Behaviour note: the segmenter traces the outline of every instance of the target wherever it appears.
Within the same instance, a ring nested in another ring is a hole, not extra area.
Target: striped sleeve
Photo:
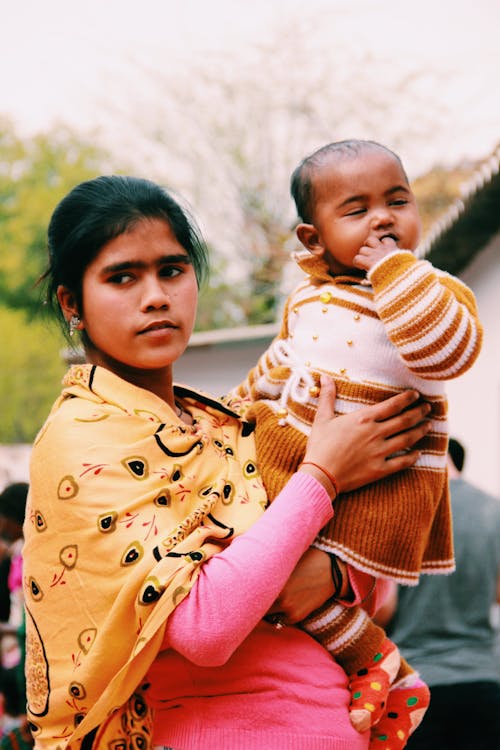
[[[269,348],[260,357],[257,363],[247,374],[244,380],[225,395],[224,401],[229,407],[236,410],[240,415],[244,417],[248,408],[254,400],[258,400],[260,393],[257,385],[263,375],[269,371],[271,364],[269,358]]]
[[[428,261],[417,259],[410,251],[397,251],[387,256],[370,270],[368,277],[373,287],[376,310],[385,327],[388,337],[397,348],[401,357],[409,369],[423,379],[446,380],[459,376],[471,367],[480,352],[483,333],[473,292],[458,279],[433,267]]]
[[[224,401],[227,405],[236,410],[243,416],[244,416],[251,402],[256,401],[271,395],[266,387],[263,391],[261,386],[265,381],[271,369],[275,369],[280,363],[274,353],[277,342],[281,340],[286,340],[288,336],[288,321],[290,305],[292,304],[293,295],[291,295],[285,306],[281,324],[281,330],[265,352],[261,355],[257,363],[248,373],[245,379],[225,396]],[[276,398],[276,392],[273,397]]]

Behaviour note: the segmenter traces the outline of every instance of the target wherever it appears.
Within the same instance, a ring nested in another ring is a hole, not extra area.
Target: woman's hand
[[[413,465],[420,454],[411,448],[432,428],[430,422],[425,419],[431,408],[429,404],[419,400],[421,395],[415,391],[406,391],[378,404],[361,408],[352,413],[336,417],[334,411],[336,391],[334,381],[323,375],[321,379],[321,391],[316,415],[308,441],[304,461],[310,461],[322,466],[335,477],[340,492],[350,491]],[[313,466],[304,466],[302,470],[319,477]]]
[[[294,624],[303,620],[312,612],[322,606],[334,594],[334,586],[332,578],[329,554],[311,546],[304,554],[293,571],[284,588],[269,611],[271,622],[278,616],[280,621],[288,625]]]

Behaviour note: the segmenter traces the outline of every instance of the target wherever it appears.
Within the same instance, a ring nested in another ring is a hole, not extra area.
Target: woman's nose
[[[142,297],[142,305],[143,309],[167,309],[170,305],[170,298],[166,289],[165,282],[155,276],[154,278],[145,279],[144,281]]]

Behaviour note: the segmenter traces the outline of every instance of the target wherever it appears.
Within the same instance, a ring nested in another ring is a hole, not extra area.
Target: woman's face
[[[131,382],[143,385],[148,372],[171,371],[171,366],[186,349],[195,320],[198,292],[196,276],[188,253],[179,243],[167,222],[160,219],[144,219],[128,231],[105,244],[97,255],[85,270],[82,287],[82,310],[78,311],[81,321],[79,328],[84,329],[91,345],[87,349],[87,358],[91,363],[101,365]]]

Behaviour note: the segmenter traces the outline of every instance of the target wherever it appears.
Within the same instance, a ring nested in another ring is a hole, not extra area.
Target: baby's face
[[[396,248],[414,251],[419,243],[421,232],[421,223],[416,201],[403,170],[396,157],[381,149],[365,149],[359,155],[351,157],[329,155],[323,164],[316,169],[314,176],[314,203],[313,220],[331,270],[335,275],[353,270],[353,259],[370,236],[380,240],[389,238]]]

